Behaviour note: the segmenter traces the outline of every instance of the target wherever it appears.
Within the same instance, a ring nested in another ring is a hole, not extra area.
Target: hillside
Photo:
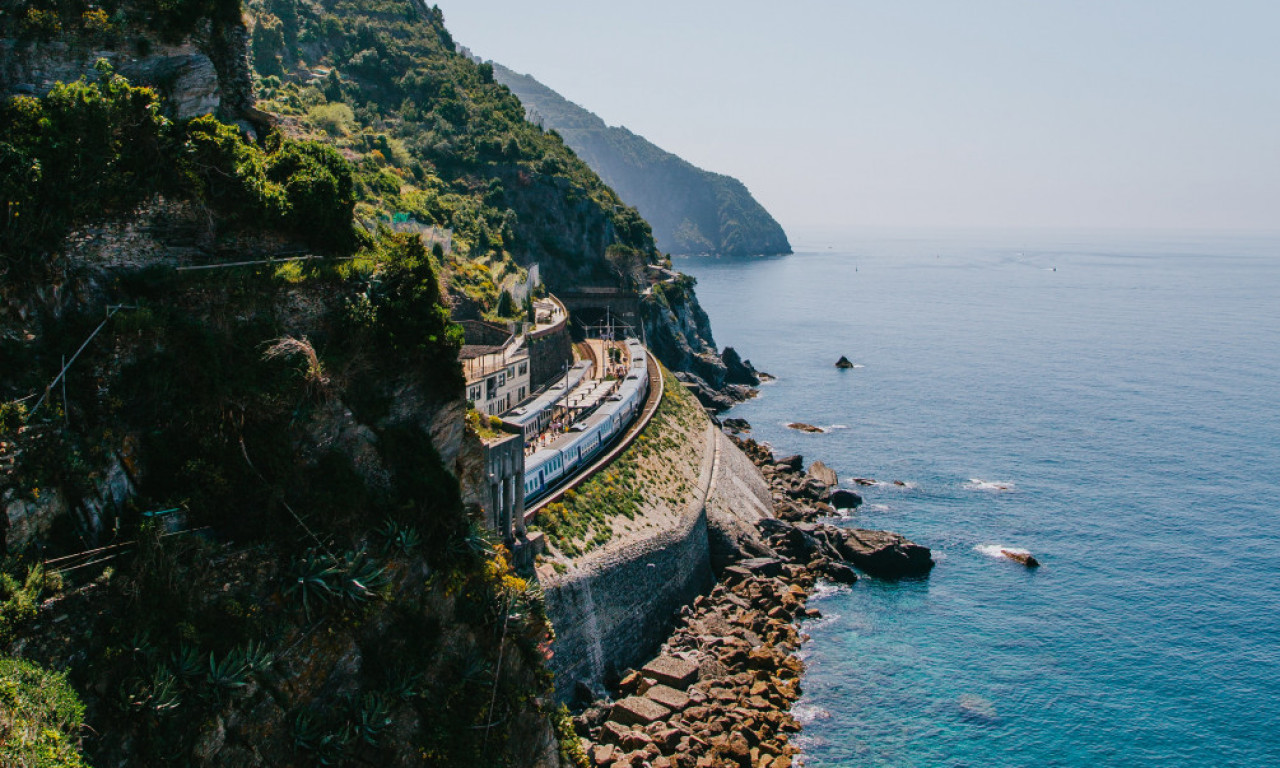
[[[538,589],[512,571],[507,554],[460,499],[479,444],[465,426],[455,317],[497,313],[501,289],[536,262],[553,290],[580,284],[647,288],[647,264],[660,260],[646,224],[554,135],[526,122],[521,104],[482,67],[457,54],[439,12],[414,3],[199,0],[47,3],[32,0],[0,13],[0,202],[0,604],[0,709],[0,753],[4,765],[58,755],[49,765],[95,765],[555,765],[572,742],[552,704],[545,660],[550,631]],[[713,353],[689,285],[674,283],[644,305],[645,318],[675,362]],[[406,222],[431,242],[392,227]]]
[[[651,225],[658,248],[673,254],[709,253],[735,256],[784,254],[792,251],[783,229],[736,178],[702,170],[622,127],[611,127],[591,112],[567,100],[529,75],[521,75],[493,62],[494,79],[511,89],[524,105],[532,121],[560,134],[568,145],[627,203],[634,206]]]

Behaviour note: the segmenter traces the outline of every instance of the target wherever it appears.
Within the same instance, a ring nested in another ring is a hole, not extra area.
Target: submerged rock
[[[824,431],[821,427],[801,422],[795,422],[787,424],[787,428],[809,433],[823,433]]]

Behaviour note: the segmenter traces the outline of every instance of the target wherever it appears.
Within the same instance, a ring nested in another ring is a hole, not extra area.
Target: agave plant
[[[171,656],[171,668],[176,676],[187,681],[193,681],[204,674],[203,658],[196,648],[183,641]]]
[[[344,557],[341,572],[340,588],[342,597],[354,603],[366,602],[377,597],[377,591],[390,583],[390,577],[386,569],[369,556],[362,550],[349,553]]]
[[[404,664],[398,664],[389,672],[385,689],[389,697],[403,701],[407,701],[421,697],[425,694],[425,674]]]
[[[295,558],[291,565],[293,580],[285,587],[285,595],[297,595],[301,601],[306,616],[310,621],[313,608],[328,602],[336,596],[335,583],[341,571],[331,556],[318,553],[313,550],[300,559]]]
[[[385,554],[399,553],[407,555],[417,550],[421,543],[421,537],[416,528],[407,525],[403,526],[390,518],[379,532],[383,541],[383,550]]]
[[[270,670],[276,660],[275,655],[260,641],[248,641],[241,655],[244,665],[248,671],[257,674],[262,674]]]
[[[353,719],[354,723],[354,736],[360,740],[371,746],[376,746],[381,733],[390,725],[391,721],[388,704],[382,696],[376,693],[370,693],[362,697],[358,711]]]
[[[215,697],[230,696],[238,693],[248,685],[249,681],[248,674],[249,670],[245,663],[242,651],[237,649],[228,653],[222,660],[218,661],[212,652],[209,656],[209,670],[206,676],[206,681],[209,685],[210,690]]]
[[[330,728],[310,710],[300,710],[294,719],[292,733],[294,744],[297,750],[312,753],[316,764],[323,766],[336,765],[341,761],[343,755],[353,738],[353,728],[344,725],[335,730]]]
[[[162,716],[178,708],[183,703],[176,678],[162,668],[155,668],[148,678],[134,676],[124,680],[119,691],[120,703],[125,709],[137,712],[146,712],[156,716]]]
[[[324,729],[322,724],[310,710],[301,710],[295,715],[292,727],[292,735],[295,748],[301,751],[315,752],[324,734]]]

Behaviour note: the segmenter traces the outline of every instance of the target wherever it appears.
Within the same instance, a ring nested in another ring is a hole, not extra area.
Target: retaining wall
[[[597,696],[622,673],[652,655],[669,635],[676,611],[713,587],[712,552],[723,548],[712,543],[733,539],[749,553],[759,541],[752,522],[768,513],[769,490],[758,470],[718,429],[710,425],[689,437],[705,443],[698,492],[692,505],[681,513],[677,524],[660,528],[645,538],[607,547],[576,560],[565,574],[540,573],[546,596],[548,612],[557,634],[550,666],[555,674],[557,699],[570,702],[584,685]]]

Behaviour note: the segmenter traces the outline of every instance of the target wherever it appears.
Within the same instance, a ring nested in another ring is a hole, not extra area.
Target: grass
[[[645,505],[658,498],[672,510],[681,510],[691,499],[693,488],[686,475],[690,465],[697,472],[701,446],[690,438],[690,432],[706,423],[701,408],[684,387],[664,368],[664,395],[656,413],[641,435],[606,469],[598,473],[577,488],[566,492],[561,501],[547,505],[539,514],[533,527],[544,532],[557,551],[570,558],[581,556],[612,541],[617,525],[623,520],[631,521],[644,514]]]

